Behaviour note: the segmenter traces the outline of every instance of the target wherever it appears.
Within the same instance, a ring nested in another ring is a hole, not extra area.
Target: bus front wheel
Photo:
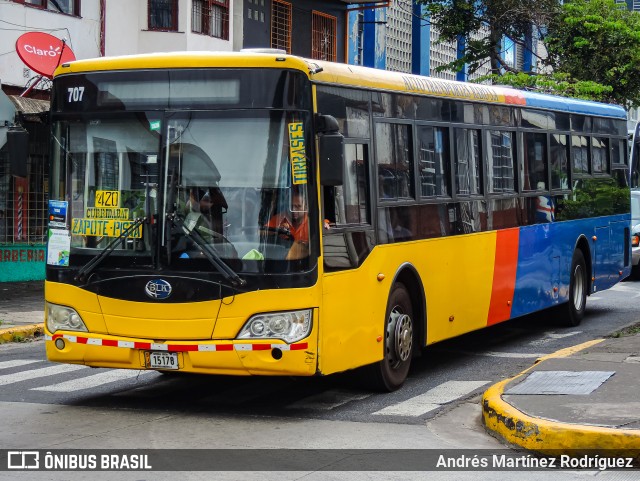
[[[569,327],[574,327],[579,325],[584,315],[585,310],[588,286],[586,263],[582,251],[578,249],[573,254],[571,266],[569,293],[569,300],[564,309],[564,323]]]
[[[368,385],[375,390],[391,392],[399,388],[405,381],[409,370],[413,351],[414,335],[414,325],[413,308],[409,294],[405,286],[401,283],[396,283],[390,294],[386,313],[384,339],[384,356],[382,360],[375,364],[366,367],[365,376]]]

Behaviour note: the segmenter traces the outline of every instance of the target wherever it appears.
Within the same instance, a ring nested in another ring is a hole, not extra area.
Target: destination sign
[[[135,221],[128,221],[101,219],[88,219],[73,219],[72,224],[72,234],[86,236],[113,237],[119,237]],[[138,226],[138,227],[129,233],[129,238],[142,238],[142,226]]]

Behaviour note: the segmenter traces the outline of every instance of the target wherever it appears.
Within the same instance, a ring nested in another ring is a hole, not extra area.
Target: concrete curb
[[[576,454],[575,451],[607,451],[607,455],[617,452],[629,456],[629,450],[640,450],[640,431],[564,423],[530,416],[520,411],[502,399],[506,385],[528,373],[536,364],[547,359],[566,357],[605,340],[599,339],[568,348],[538,359],[534,365],[512,378],[499,382],[484,392],[482,399],[482,420],[485,427],[507,442],[529,450],[544,454]]]
[[[44,333],[44,323],[37,323],[39,324],[34,324],[11,327],[11,328],[0,329],[0,343],[7,342],[14,342],[38,336]]]

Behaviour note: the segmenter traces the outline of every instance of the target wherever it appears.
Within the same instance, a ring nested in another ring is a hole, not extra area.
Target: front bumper
[[[309,376],[316,373],[317,363],[316,349],[311,347],[309,342],[305,341],[289,344],[276,340],[268,340],[252,342],[235,340],[221,341],[155,341],[93,334],[62,332],[53,333],[45,332],[46,355],[50,361],[101,367],[146,370],[145,351],[165,351],[178,353],[179,370],[183,372],[236,375],[288,375]],[[55,345],[58,338],[65,342],[61,349]]]

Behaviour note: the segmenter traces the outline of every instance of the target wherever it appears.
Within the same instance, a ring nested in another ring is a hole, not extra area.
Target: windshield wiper
[[[80,269],[75,277],[76,281],[84,282],[87,278],[107,256],[111,254],[119,242],[128,238],[134,230],[138,228],[141,224],[147,220],[147,216],[138,218],[124,230],[123,230],[121,234],[110,242],[99,255],[89,261]]]
[[[191,239],[200,249],[209,262],[227,279],[235,286],[244,286],[247,282],[242,278],[222,260],[220,256],[213,246],[209,245],[197,230],[191,230],[185,225],[183,219],[175,212],[166,215],[171,223],[175,225],[183,231],[187,237]]]

